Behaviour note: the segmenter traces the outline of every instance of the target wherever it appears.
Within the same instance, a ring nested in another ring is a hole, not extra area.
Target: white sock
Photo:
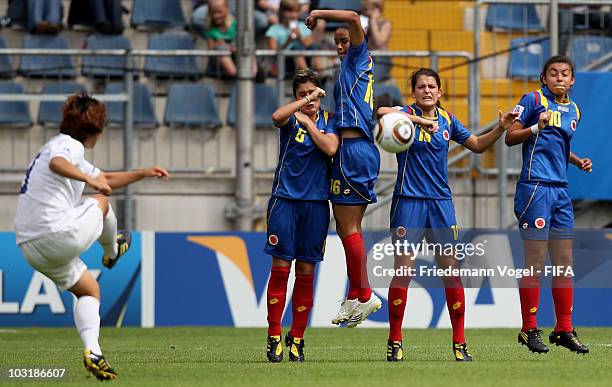
[[[102,353],[98,342],[100,325],[99,308],[100,304],[99,300],[91,296],[83,296],[78,298],[74,310],[74,318],[75,324],[84,344],[85,350],[89,349],[94,353],[98,355]]]
[[[103,222],[103,229],[99,241],[102,246],[104,250],[104,254],[112,259],[116,258],[118,251],[117,240],[116,242],[117,234],[117,220],[112,208],[109,202],[108,212]]]

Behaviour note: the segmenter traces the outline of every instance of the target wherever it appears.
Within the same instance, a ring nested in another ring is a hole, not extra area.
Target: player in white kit
[[[168,177],[167,171],[159,167],[125,172],[103,172],[84,159],[85,148],[92,149],[100,136],[106,123],[106,109],[103,103],[82,93],[68,97],[62,109],[63,115],[59,134],[48,141],[31,162],[21,187],[15,221],[16,241],[29,264],[35,269],[53,280],[62,291],[69,290],[77,297],[74,312],[75,324],[84,343],[84,363],[87,370],[101,380],[115,379],[117,374],[103,356],[98,341],[100,322],[99,310],[100,302],[100,287],[79,256],[98,239],[104,250],[103,263],[109,270],[130,247],[131,239],[128,231],[117,232],[117,220],[107,197],[113,189],[120,188],[146,177]],[[99,193],[82,200],[82,194],[86,183]]]

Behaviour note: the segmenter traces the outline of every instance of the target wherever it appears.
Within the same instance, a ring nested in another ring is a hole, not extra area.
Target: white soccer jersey
[[[54,157],[64,157],[81,171],[95,178],[101,171],[84,159],[84,146],[80,142],[65,134],[59,134],[48,141],[41,149],[28,168],[20,192],[15,220],[16,242],[19,244],[58,232],[70,227],[71,217],[67,216],[69,212],[80,204],[85,183],[64,177],[50,170],[49,163]]]

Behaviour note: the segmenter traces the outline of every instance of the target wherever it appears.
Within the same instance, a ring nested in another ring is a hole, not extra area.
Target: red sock
[[[464,290],[460,276],[445,278],[444,280],[446,300],[453,332],[453,342],[461,343],[465,342],[464,324],[465,304]]]
[[[269,325],[268,332],[268,336],[280,336],[282,332],[281,323],[286,300],[287,283],[290,271],[290,267],[277,267],[273,266],[271,269],[271,273],[268,284],[267,293],[267,301],[268,317],[267,317]]]
[[[519,285],[519,292],[521,304],[522,320],[522,331],[526,331],[537,328],[537,316],[536,318],[539,303],[540,285],[540,278],[538,277],[525,276],[521,278]]]
[[[553,277],[552,292],[554,302],[556,318],[556,325],[554,331],[559,332],[572,332],[573,328],[572,325],[572,316],[573,296],[574,292],[572,278],[570,277]]]
[[[303,338],[305,329],[307,325],[309,317],[313,304],[314,274],[302,274],[296,273],[296,277],[292,299],[292,306],[293,320],[290,334],[292,337]]]
[[[402,341],[402,326],[407,297],[408,288],[411,277],[394,277],[391,282],[388,293],[388,301],[389,315],[390,331],[388,340],[393,341]]]
[[[342,239],[346,257],[347,268],[347,272],[349,279],[349,292],[347,298],[352,299],[358,298],[360,302],[365,302],[369,300],[371,296],[371,291],[368,280],[367,273],[367,256],[364,241],[361,233],[354,233]]]

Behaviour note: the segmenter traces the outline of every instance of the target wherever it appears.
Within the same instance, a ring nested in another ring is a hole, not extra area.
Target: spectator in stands
[[[274,50],[313,50],[318,48],[312,41],[311,31],[307,28],[304,22],[298,20],[300,14],[301,6],[298,0],[281,0],[279,10],[279,23],[269,27],[265,34],[268,48]],[[296,56],[294,57],[288,57],[285,63],[287,76],[292,77],[295,72],[308,68],[305,56]],[[319,58],[312,58],[311,67],[320,71]]]
[[[124,28],[122,20],[122,11],[121,0],[87,0],[90,8],[96,30],[103,34],[122,34]]]
[[[271,25],[278,24],[279,22],[278,18],[279,0],[256,0],[255,19],[255,29],[257,33],[261,33],[266,31]]]
[[[208,14],[208,0],[192,0],[192,16],[191,20],[193,29],[202,35],[204,35],[206,21]],[[235,14],[237,9],[237,0],[228,0],[228,4],[230,13]]]
[[[27,28],[31,33],[38,34],[55,34],[59,33],[61,29],[62,7],[61,0],[27,0]]]
[[[206,19],[204,35],[208,45],[209,49],[220,50],[231,50],[233,54],[236,48],[237,28],[237,21],[229,11],[227,0],[208,0],[208,14]],[[224,56],[222,57],[210,57],[209,62],[208,73],[212,73],[220,74],[219,67],[220,67],[224,76],[235,78],[237,70],[234,60],[232,56]]]
[[[367,17],[368,23],[364,27],[366,31],[366,37],[368,41],[368,50],[387,50],[392,31],[392,24],[390,20],[385,19],[383,15],[384,7],[382,0],[363,0],[362,5],[362,15]],[[381,82],[389,79],[392,65],[390,57],[374,57],[376,69],[375,74],[375,82]]]

